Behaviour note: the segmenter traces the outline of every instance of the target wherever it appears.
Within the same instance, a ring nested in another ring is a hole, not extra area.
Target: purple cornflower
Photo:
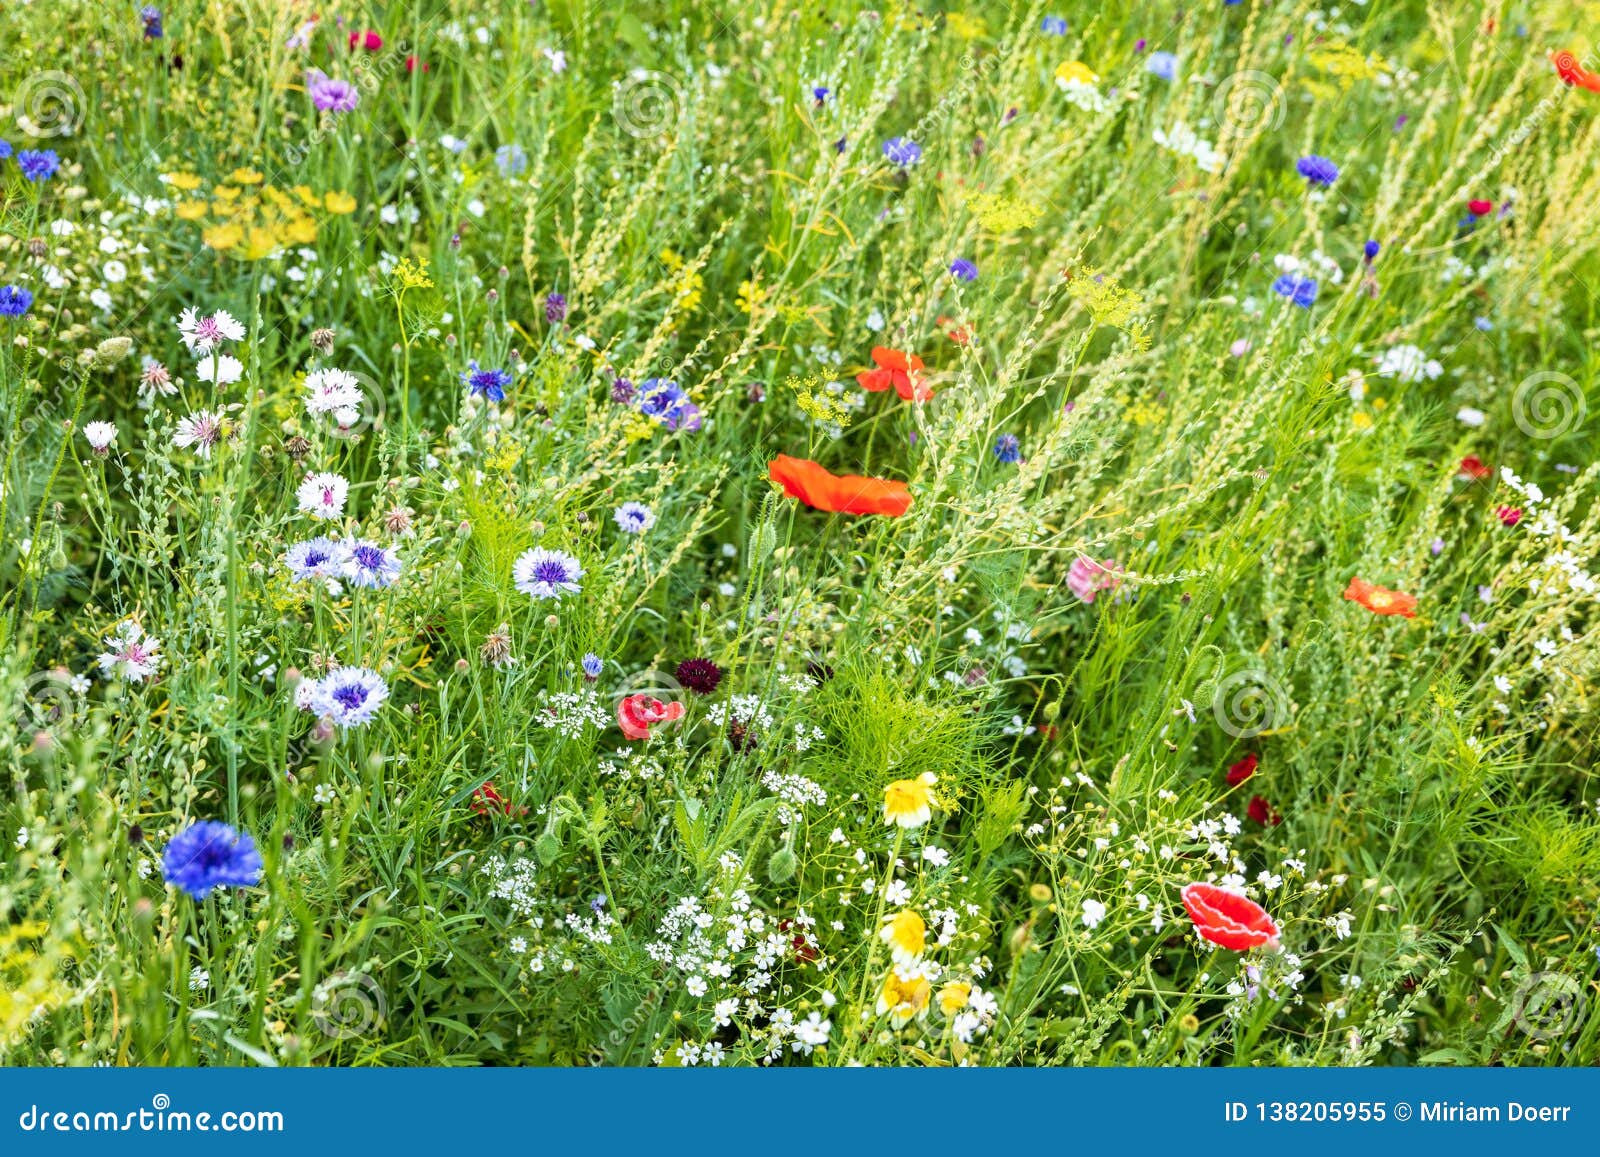
[[[613,402],[625,405],[631,402],[635,396],[636,390],[633,383],[627,379],[619,377],[613,380],[610,392]]]
[[[1002,463],[1013,464],[1021,461],[1021,455],[1019,439],[1013,434],[1008,433],[998,436],[994,448],[995,457]]]
[[[585,572],[575,557],[565,552],[531,547],[514,562],[513,575],[515,588],[535,599],[559,600],[563,594],[580,592],[581,587],[578,581]]]
[[[623,532],[631,534],[640,534],[652,527],[657,519],[649,507],[635,501],[629,501],[619,506],[614,512],[614,521]]]
[[[639,388],[638,407],[643,414],[656,420],[670,430],[699,430],[701,423],[699,408],[688,396],[677,383],[666,379],[650,378],[641,383]]]
[[[318,70],[311,70],[307,75],[307,89],[315,107],[320,111],[340,114],[352,111],[356,108],[359,100],[359,93],[355,86],[346,81],[330,77]]]
[[[1331,186],[1339,177],[1339,170],[1336,164],[1327,158],[1316,155],[1309,155],[1299,159],[1296,165],[1297,170],[1310,184],[1325,187]]]
[[[914,141],[903,137],[894,137],[886,140],[882,147],[883,155],[894,165],[900,168],[907,168],[921,162],[924,150]]]
[[[510,371],[503,369],[481,369],[476,360],[470,360],[468,371],[461,373],[460,380],[469,388],[469,395],[482,393],[488,400],[496,402],[503,401],[505,397],[505,389],[513,380]]]
[[[957,258],[950,263],[949,270],[950,274],[957,280],[970,283],[976,281],[979,275],[978,267],[971,260],[964,258]]]
[[[544,309],[547,322],[552,325],[562,323],[567,317],[567,303],[564,295],[557,292],[552,292],[546,296]]]
[[[371,589],[380,589],[390,586],[400,576],[401,564],[397,554],[391,549],[363,540],[353,545],[345,552],[342,564],[342,573],[356,586]]]
[[[26,289],[15,285],[0,286],[0,316],[21,317],[29,310],[34,299],[32,293]]]
[[[502,176],[512,178],[518,176],[526,170],[528,159],[524,149],[518,144],[512,143],[498,147],[494,155],[495,163]]]
[[[583,655],[581,665],[586,681],[596,681],[604,669],[604,662],[596,653],[588,652]]]
[[[177,834],[165,848],[162,859],[163,875],[166,881],[197,900],[205,900],[217,887],[248,887],[259,883],[263,870],[263,861],[251,836],[219,821],[198,821]]]
[[[1292,301],[1296,306],[1309,309],[1315,301],[1318,293],[1318,284],[1315,279],[1303,277],[1296,274],[1284,274],[1273,282],[1272,289],[1281,296]]]
[[[150,40],[163,38],[164,33],[161,10],[151,4],[140,8],[139,16],[143,26],[143,34],[145,39]]]
[[[60,168],[60,158],[54,150],[24,150],[16,154],[16,161],[24,177],[31,182],[37,183],[52,177]]]

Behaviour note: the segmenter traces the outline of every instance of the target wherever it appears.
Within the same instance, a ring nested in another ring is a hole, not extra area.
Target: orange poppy
[[[893,387],[903,400],[926,401],[934,395],[923,374],[924,362],[920,357],[877,345],[871,352],[872,359],[878,368],[857,374],[857,382],[868,392],[881,392]]]
[[[1562,81],[1567,84],[1582,87],[1591,91],[1600,91],[1600,75],[1583,68],[1575,54],[1569,50],[1562,50],[1553,56],[1552,61]]]
[[[1358,577],[1353,577],[1343,595],[1346,600],[1355,601],[1373,613],[1381,615],[1397,615],[1409,618],[1416,618],[1417,600],[1415,596],[1374,585]]]
[[[905,514],[913,500],[905,482],[851,475],[837,476],[815,462],[780,454],[769,464],[770,478],[781,485],[787,494],[818,510],[855,515],[878,514],[895,517]]]

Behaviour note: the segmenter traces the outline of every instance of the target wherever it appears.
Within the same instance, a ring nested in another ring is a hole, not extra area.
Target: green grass
[[[1600,861],[1595,731],[1596,367],[1600,95],[1562,85],[1546,53],[1591,50],[1596,6],[1534,3],[1485,17],[1447,5],[1141,4],[974,6],[358,3],[297,50],[282,5],[176,2],[151,42],[130,7],[7,5],[0,140],[58,151],[62,170],[40,183],[0,159],[0,282],[33,292],[26,316],[0,318],[0,685],[10,792],[0,804],[0,1061],[12,1064],[1595,1064]],[[265,860],[260,883],[195,900],[162,882],[161,850],[202,818],[248,830]],[[808,509],[767,480],[779,452],[910,485],[909,513],[855,518]],[[1281,926],[1282,951],[1227,952],[1194,935],[1178,889],[1235,874]],[[404,572],[384,590],[292,581],[285,551],[321,532],[393,546]],[[370,725],[338,731],[295,707],[294,682],[337,665],[380,671],[391,694]],[[185,308],[241,320],[241,383],[202,382],[174,322]],[[700,409],[700,429],[671,431],[613,396],[615,379],[676,381]],[[920,403],[856,386],[876,344],[922,356],[935,397]],[[579,558],[582,591],[539,602],[513,586],[514,561],[536,546]],[[364,400],[351,433],[302,406],[304,374],[334,367],[357,374]],[[162,642],[157,679],[103,678],[104,638],[129,620]],[[685,703],[685,718],[632,743],[614,725],[617,701],[639,691]],[[932,821],[907,832],[883,822],[886,786],[936,775]],[[295,505],[305,473],[349,479],[344,517],[316,524]],[[305,90],[308,63],[356,85],[357,109],[319,119]],[[1342,597],[1353,576],[1417,597],[1416,618],[1379,616]],[[927,922],[921,962],[896,964],[878,928],[907,907]],[[208,457],[172,442],[180,419],[219,408],[227,431]],[[1068,585],[1074,561],[1116,561],[1122,582],[1086,604]],[[514,371],[503,404],[465,396],[468,361]],[[1320,284],[1309,310],[1273,292],[1282,254]],[[679,687],[676,665],[701,656],[725,673],[706,696]],[[1338,163],[1332,188],[1311,189],[1294,164],[1310,153]],[[1183,125],[1217,148],[1218,165],[1167,148]],[[880,151],[888,137],[914,138],[922,160],[899,170]],[[896,968],[918,1015],[877,1011]],[[177,392],[142,390],[143,358],[168,366]],[[656,515],[638,537],[612,521],[628,500]],[[1072,60],[1099,76],[1090,90],[1056,84]],[[81,432],[96,420],[118,426],[104,457]],[[1145,67],[1155,50],[1178,55],[1174,81]],[[1230,789],[1226,769],[1254,752],[1255,776]],[[345,32],[369,27],[384,46],[352,52]]]

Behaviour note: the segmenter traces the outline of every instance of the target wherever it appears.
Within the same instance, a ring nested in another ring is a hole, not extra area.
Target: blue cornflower
[[[1475,318],[1474,325],[1479,331],[1488,332],[1493,329],[1493,324],[1490,318],[1483,316]]]
[[[563,594],[581,592],[579,580],[585,572],[576,557],[563,551],[535,547],[524,552],[514,563],[513,572],[514,585],[520,591],[536,599],[559,600]]]
[[[628,501],[615,509],[613,519],[623,532],[633,534],[640,534],[649,529],[656,521],[653,511],[647,506],[635,501]]]
[[[504,369],[481,369],[475,359],[469,363],[469,370],[460,375],[460,380],[469,388],[469,394],[482,394],[489,400],[497,402],[505,399],[505,387],[512,383],[512,374]]]
[[[638,407],[643,414],[660,422],[670,430],[686,429],[699,430],[701,423],[699,409],[677,383],[666,379],[650,378],[639,384]]]
[[[0,139],[0,160],[8,159],[12,156],[13,150],[11,144],[7,141]]]
[[[832,91],[827,87],[823,86],[814,86],[811,91],[817,105],[823,105]]]
[[[285,562],[295,580],[336,578],[341,573],[345,551],[343,545],[323,536],[294,544],[286,551]]]
[[[586,679],[592,681],[598,678],[604,669],[604,662],[597,654],[590,652],[584,654],[581,661],[582,670]]]
[[[263,861],[251,836],[219,821],[198,821],[177,834],[165,848],[162,859],[163,875],[166,881],[196,899],[205,899],[217,887],[249,887],[259,882],[263,869]]]
[[[145,39],[162,39],[164,34],[162,13],[159,8],[148,4],[140,9],[139,16],[143,25],[143,34]]]
[[[904,137],[894,137],[886,140],[882,147],[883,155],[893,164],[901,168],[907,168],[921,162],[924,150],[914,141]]]
[[[392,550],[370,542],[362,541],[351,546],[345,553],[341,571],[355,586],[372,589],[380,589],[392,585],[401,574],[401,564],[397,554]]]
[[[370,723],[390,694],[386,681],[377,672],[365,667],[346,666],[333,669],[318,682],[310,697],[310,706],[319,716],[328,718],[341,729],[364,726]]]
[[[40,182],[49,178],[57,172],[60,166],[60,158],[54,150],[24,150],[16,154],[16,161],[24,177],[31,182]]]
[[[0,316],[20,317],[28,311],[34,300],[32,293],[24,288],[14,285],[0,286]]]
[[[518,176],[526,170],[528,159],[526,154],[520,145],[514,143],[500,146],[494,154],[495,163],[502,176],[510,178]]]
[[[1339,170],[1336,164],[1327,158],[1316,155],[1309,155],[1299,159],[1296,165],[1297,171],[1312,184],[1329,188],[1339,177]]]
[[[1271,286],[1274,292],[1292,301],[1296,306],[1309,309],[1316,300],[1318,289],[1316,280],[1293,274],[1284,274],[1276,279]]]
[[[1007,433],[999,436],[996,441],[994,448],[994,454],[1001,463],[1013,464],[1021,460],[1020,444],[1018,439],[1015,435]]]
[[[977,280],[979,275],[978,267],[970,259],[958,258],[951,262],[949,269],[950,274],[956,279],[963,282],[973,282]]]
[[[1379,242],[1375,240],[1369,240],[1364,243],[1363,249],[1364,257],[1367,264],[1371,264],[1375,259],[1381,250],[1381,246]]]
[[[1147,61],[1146,67],[1147,71],[1166,81],[1173,81],[1176,76],[1178,60],[1175,54],[1163,51],[1152,52]]]
[[[1048,15],[1042,19],[1040,27],[1045,34],[1055,36],[1065,36],[1068,31],[1068,22],[1060,16]]]

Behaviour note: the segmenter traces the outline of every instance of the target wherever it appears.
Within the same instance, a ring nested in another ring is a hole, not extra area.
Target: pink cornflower
[[[102,672],[107,678],[119,678],[140,684],[153,676],[161,666],[160,641],[145,634],[138,622],[128,620],[105,638],[106,651],[99,656],[98,662]]]
[[[318,520],[328,520],[340,517],[343,513],[348,491],[348,480],[337,474],[324,472],[310,475],[298,486],[297,495],[300,510]]]
[[[177,323],[181,337],[190,352],[197,355],[209,353],[221,347],[224,342],[241,340],[246,334],[245,326],[226,311],[220,310],[206,317],[200,317],[195,309],[191,308],[183,310]]]
[[[1093,603],[1098,592],[1116,588],[1122,581],[1120,564],[1111,559],[1098,563],[1080,555],[1073,562],[1067,575],[1067,585],[1074,595],[1086,603]]]
[[[224,436],[226,429],[224,414],[220,411],[202,411],[195,412],[180,420],[172,439],[173,445],[182,448],[192,448],[199,457],[209,459],[213,448]]]

